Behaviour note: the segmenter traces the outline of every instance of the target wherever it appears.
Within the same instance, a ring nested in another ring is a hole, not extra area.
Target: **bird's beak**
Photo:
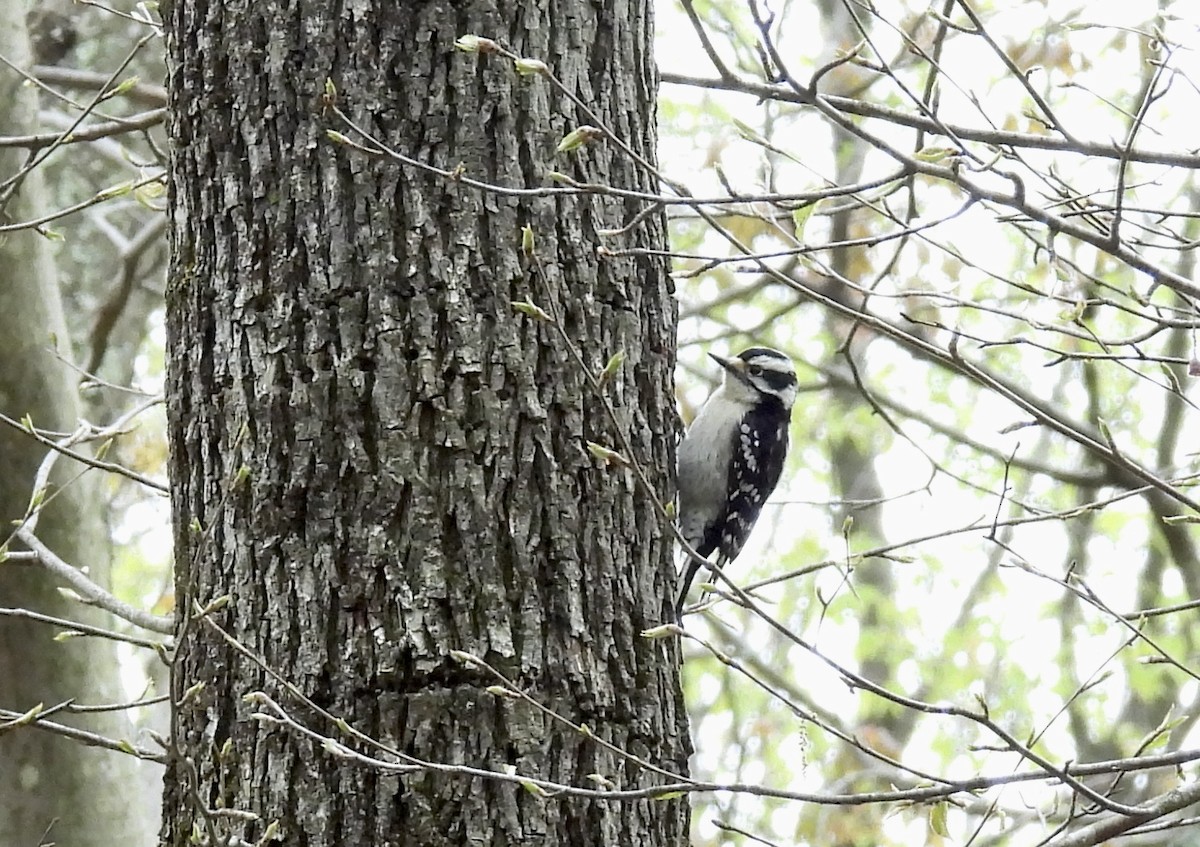
[[[724,369],[729,372],[735,375],[739,375],[744,372],[745,364],[743,360],[736,358],[732,359],[728,359],[713,353],[707,354]]]

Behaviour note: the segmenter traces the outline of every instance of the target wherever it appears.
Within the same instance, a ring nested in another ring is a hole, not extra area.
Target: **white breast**
[[[732,435],[737,432],[740,420],[750,410],[748,405],[730,398],[723,384],[711,395],[690,425],[678,450],[678,480],[680,495],[680,530],[694,547],[700,542],[707,522],[713,519],[722,508],[727,496],[727,475],[734,443]]]

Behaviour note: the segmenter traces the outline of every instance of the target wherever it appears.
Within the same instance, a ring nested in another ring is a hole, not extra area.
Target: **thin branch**
[[[1122,158],[1121,147],[1110,141],[1069,141],[1060,137],[982,128],[946,122],[945,127],[956,137],[1001,148],[1016,148],[1065,152],[1087,157],[1118,160]],[[810,104],[812,98],[798,93],[779,83],[767,83],[741,78],[720,79],[665,72],[660,75],[661,82],[689,87],[731,91],[763,100],[774,100],[806,105]],[[833,95],[822,95],[827,104],[841,113],[871,118],[937,135],[942,132],[937,121],[924,116],[863,100]],[[1128,161],[1167,165],[1194,170],[1200,169],[1200,153],[1139,149],[1129,150]]]
[[[1089,825],[1070,833],[1051,843],[1051,847],[1094,847],[1117,837],[1143,824],[1200,802],[1200,782],[1192,782],[1171,790],[1142,805],[1141,810],[1134,814],[1107,816]]]
[[[39,718],[40,708],[23,713],[0,708],[0,727],[0,737],[5,733],[28,727],[63,737],[90,747],[95,747],[134,756],[139,759],[165,764],[167,759],[164,754],[137,746],[124,739],[112,739],[98,734]]]
[[[110,82],[110,75],[97,72],[51,65],[37,65],[32,70],[33,77],[47,84],[87,90],[105,90]],[[167,100],[167,93],[164,87],[141,82],[122,89],[121,96],[141,105],[152,107],[165,107]],[[131,119],[122,118],[126,121]]]
[[[123,633],[105,629],[80,622],[44,614],[21,608],[0,608],[0,616],[25,619],[62,627],[67,634],[92,636],[125,643],[154,650],[158,652],[165,650],[170,651],[174,646],[169,642],[152,641]],[[40,564],[40,556],[33,554],[37,559]]]
[[[21,527],[14,532],[16,538],[38,555],[41,565],[75,590],[90,604],[103,609],[128,622],[147,630],[163,634],[173,634],[175,630],[174,618],[154,615],[129,605],[95,583],[80,570],[62,560],[25,528]]]

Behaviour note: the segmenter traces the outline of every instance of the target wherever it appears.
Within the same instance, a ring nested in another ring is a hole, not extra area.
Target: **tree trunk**
[[[39,845],[43,839],[65,845],[144,843],[158,814],[158,800],[139,791],[132,797],[111,787],[145,784],[145,769],[156,766],[28,728],[0,733],[0,845]],[[31,229],[0,236],[0,338],[4,338],[4,358],[0,373],[0,411],[17,420],[29,416],[35,426],[52,431],[74,430],[82,414],[75,384],[78,376],[54,357],[54,345],[71,355],[53,258],[46,238]],[[109,641],[78,638],[55,643],[58,629],[39,623],[0,615],[0,708],[24,712],[40,704],[50,707],[72,699],[81,705],[125,702],[115,646]],[[80,477],[83,466],[60,458],[55,468],[36,529],[40,540],[69,563],[88,567],[91,578],[103,584],[108,578],[110,551],[101,492],[94,471]],[[13,524],[27,514],[38,470],[48,451],[25,435],[0,426],[0,545],[8,540]],[[0,563],[0,605],[110,627],[112,620],[62,596],[52,576],[36,567]],[[36,131],[37,92],[15,74],[8,74],[0,91],[0,136],[19,136]],[[26,4],[20,0],[0,2],[0,54],[21,68],[32,64],[24,22]],[[0,206],[5,223],[36,219],[47,211],[42,172],[35,168]],[[132,729],[123,712],[75,716],[58,713],[53,720],[116,738],[133,739]],[[11,148],[0,152],[0,182],[9,178],[27,164],[27,151]]]
[[[668,619],[672,589],[672,538],[628,470],[604,468],[586,449],[587,440],[617,448],[619,425],[661,498],[670,497],[676,428],[672,389],[676,308],[663,261],[645,257],[598,258],[601,231],[622,226],[639,206],[604,196],[513,197],[477,191],[385,159],[371,159],[328,140],[326,128],[350,132],[320,108],[327,77],[348,113],[400,152],[490,183],[519,188],[544,186],[548,171],[652,192],[657,184],[610,143],[555,157],[557,140],[587,119],[540,78],[519,77],[503,58],[456,52],[454,39],[469,32],[498,38],[518,54],[541,59],[643,157],[654,160],[655,131],[648,2],[330,4],[179,1],[163,11],[168,33],[173,150],[172,266],[168,288],[169,423],[179,609],[232,597],[213,620],[324,709],[416,759],[593,788],[598,773],[623,790],[665,781],[525,704],[487,692],[497,679],[448,657],[456,649],[489,661],[537,701],[630,753],[683,773],[688,746],[674,642],[639,638],[639,631]],[[307,727],[355,746],[197,620],[183,636],[175,672],[175,693],[205,683],[176,714],[174,732],[183,757],[168,769],[167,844],[184,845],[194,825],[255,840],[277,819],[289,843],[375,845],[512,844],[679,845],[687,832],[684,800],[618,802],[564,795],[547,799],[510,782],[423,769],[401,776],[373,771],[287,729],[255,721],[243,695],[262,688]],[[628,357],[607,392],[619,423],[613,425],[555,327],[517,312],[510,303],[528,299],[554,311],[593,372],[620,349]],[[611,247],[662,247],[663,219],[653,214]],[[533,227],[546,282],[522,263],[520,229]],[[202,805],[254,812],[259,821],[203,813]]]

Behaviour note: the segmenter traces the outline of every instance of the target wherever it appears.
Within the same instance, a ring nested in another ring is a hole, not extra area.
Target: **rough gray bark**
[[[155,766],[30,729],[0,733],[0,845],[38,845],[42,837],[62,845],[146,843],[158,814],[158,799],[139,791],[132,797],[112,787],[143,783],[144,769]],[[0,374],[0,411],[17,420],[28,414],[37,427],[73,431],[81,415],[75,373],[56,360],[51,350],[55,340],[70,355],[56,271],[47,239],[29,230],[0,236],[0,338],[4,338],[4,356]],[[0,708],[24,712],[40,703],[48,707],[72,699],[81,704],[124,702],[116,650],[112,643],[91,639],[53,640],[57,630],[44,624],[0,616]],[[94,581],[107,582],[110,552],[102,496],[93,473],[76,480],[82,466],[61,459],[51,480],[51,495],[36,527],[40,539],[66,560],[87,568]],[[25,515],[45,448],[5,426],[0,431],[0,544],[8,539],[11,523]],[[54,580],[38,567],[0,564],[0,606],[24,609],[110,627],[113,621],[61,596]],[[23,135],[36,128],[37,93],[11,72],[0,81],[0,135]],[[24,23],[26,4],[20,0],[0,4],[0,54],[23,68],[31,63]],[[41,171],[33,170],[3,207],[4,222],[35,219],[47,211]],[[54,720],[118,738],[134,737],[124,714],[82,716],[56,715]],[[0,181],[17,172],[27,161],[23,150],[0,151]]]
[[[168,285],[169,417],[179,608],[233,595],[217,622],[321,705],[369,734],[421,759],[518,773],[587,787],[594,772],[627,789],[657,780],[525,705],[484,691],[494,680],[449,660],[448,650],[466,650],[496,665],[537,700],[632,753],[682,772],[688,745],[673,642],[640,639],[638,631],[667,619],[672,591],[672,541],[627,471],[602,469],[584,448],[587,440],[615,446],[616,433],[554,328],[514,312],[510,301],[549,298],[520,261],[520,226],[532,225],[565,330],[594,370],[621,348],[629,357],[608,394],[660,496],[668,497],[675,436],[672,387],[675,307],[663,262],[646,257],[599,259],[600,230],[621,226],[636,207],[608,197],[519,199],[479,192],[330,144],[319,100],[327,77],[336,81],[344,107],[380,138],[423,161],[506,186],[541,186],[548,170],[647,190],[655,185],[609,144],[555,158],[556,141],[586,119],[541,81],[518,78],[504,60],[455,52],[454,39],[469,32],[499,38],[519,54],[542,59],[643,156],[654,159],[654,90],[649,2],[331,4],[209,3],[193,0],[166,7],[173,142],[172,268]],[[310,845],[575,844],[680,844],[687,834],[685,801],[602,802],[566,797],[543,799],[510,784],[430,772],[384,777],[292,734],[251,720],[242,695],[262,687],[320,733],[337,734],[197,623],[183,641],[175,672],[177,693],[201,680],[207,688],[175,721],[176,738],[199,772],[204,803],[258,813],[257,825],[222,817],[215,825],[254,841],[270,820],[280,820],[288,842]],[[179,763],[168,771],[167,843],[181,846],[200,816],[189,799],[190,768]],[[617,246],[662,246],[663,220],[653,216]]]

